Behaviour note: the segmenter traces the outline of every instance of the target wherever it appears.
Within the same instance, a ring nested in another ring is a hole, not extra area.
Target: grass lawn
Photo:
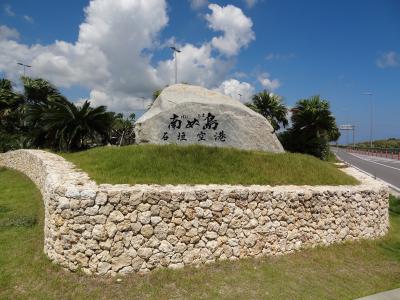
[[[32,182],[24,176],[14,171],[0,169],[0,299],[186,299],[202,299],[206,298],[223,299],[352,299],[369,294],[400,287],[400,200],[391,198],[391,228],[389,234],[381,240],[356,242],[322,248],[305,250],[286,256],[257,259],[249,259],[233,262],[223,262],[197,267],[186,267],[180,270],[159,270],[143,276],[134,274],[122,278],[122,283],[117,283],[116,278],[101,278],[91,277],[78,273],[69,273],[48,261],[43,253],[43,212],[40,194]]]
[[[302,185],[333,185],[354,184],[358,183],[355,179],[345,174],[330,163],[319,160],[311,156],[291,153],[273,154],[269,153],[244,151],[228,148],[218,148],[199,146],[184,146],[166,145],[162,146],[152,145],[135,145],[123,147],[101,147],[77,153],[65,153],[61,156],[74,163],[81,169],[87,172],[97,183],[124,184],[212,184],[236,184],[249,185],[253,184],[268,185],[283,185],[287,184]]]

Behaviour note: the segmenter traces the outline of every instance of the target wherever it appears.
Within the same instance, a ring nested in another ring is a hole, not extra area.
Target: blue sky
[[[400,1],[378,0],[329,1],[263,0],[210,1],[200,0],[195,1],[177,0],[169,1],[151,0],[157,8],[150,12],[133,7],[125,8],[122,0],[114,1],[114,6],[102,7],[99,0],[85,15],[84,8],[89,5],[89,1],[60,1],[40,0],[36,1],[2,0],[0,15],[3,37],[0,41],[0,71],[9,78],[17,78],[21,71],[14,64],[17,59],[33,65],[30,75],[44,77],[60,86],[70,99],[95,98],[95,104],[105,104],[116,110],[140,112],[143,97],[148,99],[154,86],[168,84],[171,79],[172,61],[167,45],[174,43],[187,50],[182,59],[186,64],[179,66],[182,70],[182,80],[215,88],[236,97],[238,93],[254,92],[267,88],[284,97],[286,104],[292,107],[298,99],[317,94],[329,100],[339,124],[350,123],[357,126],[356,140],[369,140],[369,125],[370,99],[374,104],[374,138],[400,137],[400,15]],[[95,35],[102,21],[112,24],[113,34]],[[230,54],[211,40],[222,35],[224,44],[238,48]],[[80,36],[81,45],[95,44],[98,51],[93,48],[82,54],[77,42]],[[93,24],[92,31],[80,30],[79,26],[84,23]],[[197,59],[210,62],[199,66],[190,55],[198,55]],[[361,95],[362,91],[372,91],[372,97]],[[55,45],[56,40],[65,42],[65,45]],[[213,9],[207,6],[212,3],[218,5]],[[124,60],[130,66],[125,71]],[[346,142],[346,132],[340,141]],[[142,66],[143,56],[148,64]],[[88,57],[93,56],[94,61],[87,61]],[[234,40],[230,45],[229,33]],[[148,79],[140,74],[150,74]],[[228,5],[237,9],[225,9]],[[54,61],[61,62],[53,66]]]

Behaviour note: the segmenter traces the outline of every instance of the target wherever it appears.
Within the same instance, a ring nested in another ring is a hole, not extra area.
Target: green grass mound
[[[350,185],[359,183],[355,179],[339,170],[332,164],[307,155],[288,153],[277,154],[260,152],[244,151],[228,148],[220,148],[199,146],[153,145],[136,145],[123,147],[101,147],[82,152],[61,154],[67,159],[89,174],[97,183],[124,184],[235,184],[250,185],[254,184],[263,185]]]

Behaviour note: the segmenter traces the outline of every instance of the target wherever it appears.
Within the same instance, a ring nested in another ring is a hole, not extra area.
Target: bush
[[[279,134],[278,137],[283,146],[286,151],[293,152],[302,153],[312,155],[323,160],[327,160],[329,155],[329,147],[328,143],[325,138],[321,137],[315,137],[312,133],[308,132],[299,132],[290,128],[289,130]]]

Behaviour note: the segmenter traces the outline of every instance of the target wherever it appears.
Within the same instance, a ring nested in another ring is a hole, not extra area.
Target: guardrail
[[[345,147],[346,151],[352,153],[357,153],[370,156],[380,157],[384,158],[400,160],[400,148],[372,148],[352,147]]]

